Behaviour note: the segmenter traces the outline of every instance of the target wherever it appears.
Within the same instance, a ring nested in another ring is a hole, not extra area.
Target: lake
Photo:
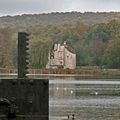
[[[50,110],[50,120],[68,120],[68,119],[68,115],[70,119],[69,120],[72,120],[72,115],[74,114],[75,116],[75,120],[120,120],[120,83],[119,79],[89,79],[77,79],[77,80],[73,78],[63,79],[56,78],[53,80],[52,78],[50,81],[49,94],[50,102],[49,100]]]
[[[48,78],[50,79],[49,84],[49,108],[50,120],[116,120],[120,120],[120,79],[115,79],[111,77],[104,78],[104,77],[101,79],[97,77],[97,79],[94,78],[90,76],[84,77],[86,76],[66,76],[68,77],[62,76],[56,77],[51,76],[49,77],[47,76],[43,78]],[[72,119],[72,116],[74,113],[75,119]],[[6,76],[6,78],[9,78],[11,76]]]

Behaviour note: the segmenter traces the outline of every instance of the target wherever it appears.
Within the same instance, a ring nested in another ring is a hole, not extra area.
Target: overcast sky
[[[57,12],[78,11],[82,12],[89,11],[94,11],[94,12],[98,11],[102,12],[100,11],[120,11],[120,0],[0,0],[0,16],[7,15],[12,15],[25,14],[44,13]]]

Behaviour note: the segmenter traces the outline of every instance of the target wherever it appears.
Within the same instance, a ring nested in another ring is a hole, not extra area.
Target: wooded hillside
[[[4,17],[0,17],[0,66],[1,68],[12,67],[16,67],[17,63],[17,32],[20,31],[25,31],[31,33],[30,43],[29,48],[30,46],[30,67],[33,68],[44,68],[47,62],[48,58],[48,53],[51,48],[55,42],[63,43],[65,41],[76,50],[77,58],[77,66],[96,66],[112,68],[120,68],[120,15],[119,11],[118,13],[113,12],[109,13],[92,13],[88,12],[84,13],[70,12],[72,13],[53,13],[49,14],[29,15],[16,16],[12,17],[8,16]]]

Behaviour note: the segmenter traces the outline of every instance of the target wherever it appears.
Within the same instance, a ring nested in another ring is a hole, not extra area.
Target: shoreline
[[[73,79],[73,78],[77,80],[82,80],[93,79],[97,80],[101,79],[105,80],[104,79],[110,80],[110,79],[114,80],[112,79],[116,80],[120,80],[120,74],[119,76],[113,75],[115,76],[105,75],[80,75],[74,74],[76,75],[66,74],[27,74],[28,78],[30,79],[34,79],[38,78],[43,79],[50,79],[48,80],[53,79],[67,79],[65,80],[69,79],[67,80],[72,79]],[[10,79],[14,79],[12,78],[17,79],[17,74],[0,74],[0,78],[3,79],[7,79],[5,78]]]
[[[104,69],[96,68],[88,69],[80,68],[78,69],[29,69],[28,71],[29,75],[28,73],[27,76],[34,77],[95,77],[99,78],[97,77],[107,76],[116,77],[120,78],[120,69]],[[0,76],[10,76],[17,77],[17,70],[15,69],[0,69]]]
[[[81,76],[94,76],[96,75],[91,75],[87,74],[89,75],[83,74],[84,75],[80,74],[27,74],[27,76],[55,76],[55,77],[59,76],[57,77],[61,76],[65,77],[63,76],[68,77]],[[0,76],[17,76],[17,73],[0,73]]]

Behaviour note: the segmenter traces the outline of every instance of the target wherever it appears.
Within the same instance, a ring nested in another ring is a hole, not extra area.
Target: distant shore
[[[120,76],[120,69],[108,69],[92,68],[78,68],[76,69],[31,69],[27,70],[29,71],[29,74],[34,75],[41,75],[45,76],[43,75],[56,76],[97,76],[101,75],[102,77],[102,75],[113,76]],[[17,70],[15,69],[0,69],[0,73],[1,75],[4,74],[17,74]]]

